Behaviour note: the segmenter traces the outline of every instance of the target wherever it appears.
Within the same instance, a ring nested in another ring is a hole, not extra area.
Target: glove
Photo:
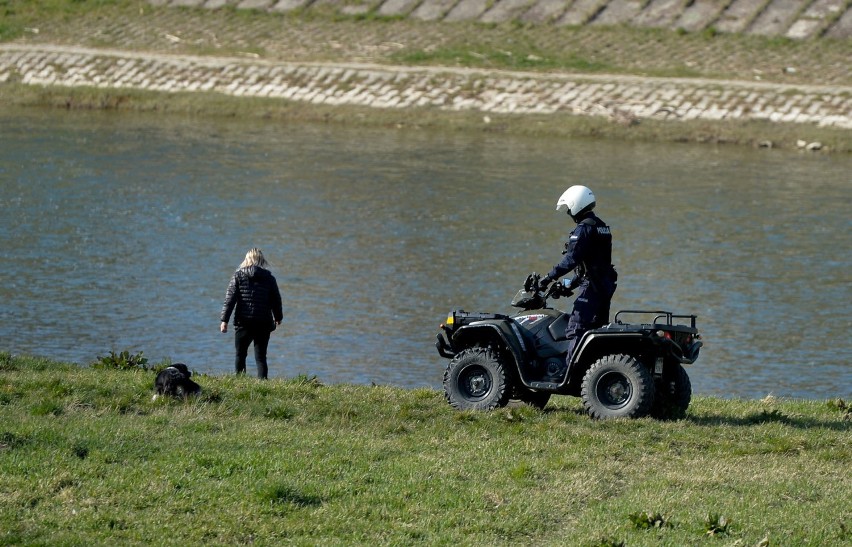
[[[530,292],[534,289],[537,289],[537,284],[538,274],[534,272],[529,274],[526,279],[524,283],[524,291]]]
[[[539,282],[537,289],[540,291],[545,291],[553,280],[548,276],[546,275],[540,279]]]

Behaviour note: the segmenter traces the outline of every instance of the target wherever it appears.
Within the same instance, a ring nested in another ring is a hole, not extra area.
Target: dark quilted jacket
[[[283,316],[281,296],[275,278],[268,270],[255,266],[251,266],[239,269],[234,274],[227,289],[225,299],[220,317],[221,322],[228,322],[233,311],[235,326],[268,326],[271,331],[276,327],[273,321],[280,322]]]

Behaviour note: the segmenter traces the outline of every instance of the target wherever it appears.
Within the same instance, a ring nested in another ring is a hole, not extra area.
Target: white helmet
[[[567,206],[569,215],[573,218],[575,218],[582,213],[590,211],[594,209],[596,203],[596,199],[592,191],[587,187],[580,185],[574,185],[567,189],[560,197],[557,203],[556,209],[558,212],[563,205]]]

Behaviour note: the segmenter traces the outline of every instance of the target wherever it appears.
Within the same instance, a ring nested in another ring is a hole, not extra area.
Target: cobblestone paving
[[[157,6],[188,7],[219,9],[228,6],[243,10],[260,10],[283,14],[294,11],[331,10],[346,15],[364,15],[372,13],[388,17],[411,17],[419,20],[439,22],[477,21],[484,23],[503,23],[517,21],[540,24],[569,25],[614,25],[625,24],[642,27],[695,30],[714,28],[722,31],[800,39],[828,36],[836,38],[852,38],[852,4],[847,0],[511,0],[149,0],[150,4]]]
[[[555,70],[577,72],[589,71],[656,76],[683,76],[778,82],[788,84],[852,85],[852,39],[768,40],[762,37],[733,34],[718,35],[590,25],[571,27],[552,25],[485,25],[471,22],[431,23],[408,18],[376,21],[290,13],[282,15],[261,10],[236,10],[165,7],[150,7],[114,12],[107,16],[84,12],[76,17],[42,21],[14,40],[20,44],[52,44],[180,54],[257,56],[268,60],[385,63],[393,65],[418,63],[457,64],[448,52],[468,57],[461,63],[500,69],[510,64],[531,71]],[[575,7],[587,2],[592,10],[603,0],[575,0]],[[523,63],[530,57],[541,59],[540,63]]]
[[[167,92],[208,91],[237,96],[271,97],[329,105],[358,105],[382,108],[432,107],[449,110],[476,110],[485,113],[551,113],[560,111],[612,118],[622,122],[653,117],[687,120],[751,119],[793,123],[810,123],[831,127],[852,129],[852,88],[845,86],[783,85],[755,82],[601,75],[537,74],[492,70],[432,67],[420,68],[357,63],[299,63],[224,57],[158,54],[64,46],[0,44],[0,82],[19,82],[30,85],[88,86],[107,88],[132,88]]]

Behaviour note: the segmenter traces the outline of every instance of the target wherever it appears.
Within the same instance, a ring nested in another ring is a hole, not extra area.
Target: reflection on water
[[[571,220],[554,210],[557,197],[569,184],[584,183],[598,194],[600,215],[613,227],[619,284],[612,309],[645,307],[697,314],[707,347],[689,370],[696,393],[733,397],[788,396],[819,398],[852,395],[850,214],[852,157],[700,146],[529,139],[497,135],[363,129],[250,122],[219,122],[107,113],[0,113],[0,178],[2,182],[1,349],[87,363],[111,350],[143,351],[150,360],[184,361],[198,371],[219,374],[232,371],[232,336],[218,333],[218,314],[229,277],[249,246],[262,247],[285,294],[285,322],[270,342],[270,376],[316,375],[323,381],[439,387],[444,364],[432,345],[437,326],[451,308],[510,313],[509,301],[529,271],[546,271],[559,257]]]

